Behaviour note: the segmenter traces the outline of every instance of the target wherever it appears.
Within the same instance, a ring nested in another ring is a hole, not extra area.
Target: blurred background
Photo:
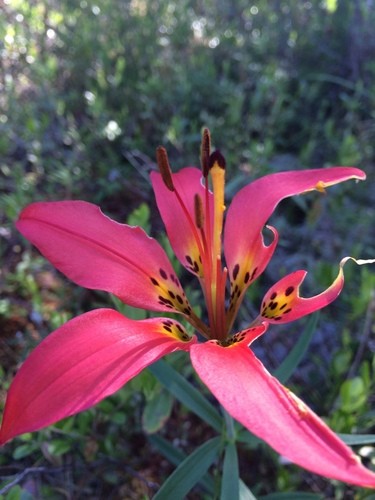
[[[15,231],[14,223],[21,208],[35,200],[83,199],[101,205],[104,212],[121,222],[141,225],[167,246],[149,182],[149,171],[155,168],[155,148],[161,144],[167,148],[173,169],[198,164],[201,129],[209,126],[214,144],[227,157],[227,202],[239,188],[256,177],[276,171],[339,165],[356,165],[368,173],[366,183],[349,182],[331,189],[326,196],[318,193],[283,202],[271,222],[280,230],[280,245],[269,268],[251,289],[237,327],[248,324],[257,314],[260,301],[268,287],[286,273],[302,267],[310,272],[303,292],[307,295],[322,291],[337,274],[339,260],[346,255],[374,258],[375,144],[375,4],[373,0],[314,0],[308,1],[250,0],[150,0],[2,0],[0,17],[0,409],[13,374],[27,354],[51,331],[80,312],[113,304],[107,295],[75,287],[56,271]],[[151,498],[174,467],[164,454],[156,435],[189,454],[213,432],[172,398],[147,370],[119,393],[90,410],[42,432],[18,438],[3,448],[0,457],[0,490],[5,498]],[[339,433],[366,433],[375,430],[374,396],[375,344],[374,340],[375,278],[372,268],[346,265],[346,287],[339,300],[322,313],[307,354],[288,384]],[[367,498],[365,491],[320,478],[287,464],[266,447],[243,445],[239,452],[242,477],[257,497],[298,490],[318,496],[305,498]],[[254,347],[270,371],[277,367],[297,341],[306,324],[303,320],[283,328],[271,329]],[[195,378],[184,355],[172,357],[170,363],[190,380]],[[200,303],[200,294],[175,261],[192,302]],[[374,447],[357,448],[368,463],[374,458]],[[121,306],[122,312],[133,317],[144,317],[144,313]],[[198,488],[188,498],[214,498]]]

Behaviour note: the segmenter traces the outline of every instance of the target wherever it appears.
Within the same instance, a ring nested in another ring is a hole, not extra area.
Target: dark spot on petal
[[[281,320],[281,318],[282,317],[278,316],[273,318],[271,318],[277,321]]]
[[[244,277],[244,284],[247,284],[250,279],[250,273],[248,272],[247,271]]]
[[[270,300],[273,300],[277,297],[277,293],[275,292],[274,291],[270,297]]]
[[[187,262],[188,262],[191,266],[193,262],[191,257],[188,255],[185,256]]]
[[[183,304],[183,300],[181,296],[180,295],[176,295],[176,297],[177,301],[181,304]]]
[[[251,280],[253,280],[255,276],[258,269],[257,266],[253,271],[251,275]]]
[[[151,277],[150,278],[151,282],[156,286],[159,286],[159,283],[158,282],[155,278]]]
[[[160,274],[162,278],[166,280],[168,278],[167,274],[164,270],[160,268],[159,271]]]
[[[169,299],[168,299],[162,296],[158,296],[159,301],[163,304],[166,305],[171,306],[172,308],[173,304]]]
[[[233,280],[236,280],[237,277],[239,272],[240,267],[239,264],[236,264],[233,269],[232,276],[233,276]]]
[[[287,313],[291,312],[292,309],[290,308],[286,310],[282,313],[284,314],[288,314]]]
[[[294,291],[294,287],[293,286],[289,286],[285,291],[285,295],[287,296],[291,295]]]
[[[176,296],[175,295],[172,291],[168,290],[168,292],[169,296],[173,299],[175,299]]]
[[[280,310],[282,310],[289,304],[285,303],[281,306],[280,305]]]
[[[272,306],[270,303],[270,306],[269,306],[271,310],[275,310],[277,308],[278,304],[277,300],[276,302],[272,302]]]

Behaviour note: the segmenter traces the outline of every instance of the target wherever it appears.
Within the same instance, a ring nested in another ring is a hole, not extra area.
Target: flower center
[[[222,236],[225,207],[224,199],[225,181],[225,160],[219,151],[210,152],[210,137],[207,129],[203,134],[201,152],[201,160],[203,179],[205,189],[203,196],[197,193],[194,198],[194,214],[189,211],[173,180],[173,177],[165,149],[160,147],[157,151],[157,158],[159,169],[165,185],[175,196],[191,229],[194,243],[185,255],[185,266],[198,277],[204,294],[207,309],[209,328],[199,329],[205,337],[222,341],[226,339],[228,332],[225,303],[225,295],[228,272],[227,268],[222,266]],[[177,305],[166,289],[168,296],[163,295],[160,299],[164,304],[166,300],[173,306]],[[193,324],[190,311],[186,316],[188,321]],[[197,328],[197,320],[193,325]]]

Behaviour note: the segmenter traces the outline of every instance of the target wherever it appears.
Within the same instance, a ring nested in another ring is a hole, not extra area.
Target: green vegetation
[[[214,144],[226,156],[228,167],[228,197],[252,178],[274,171],[331,165],[356,165],[366,171],[369,179],[360,185],[346,184],[333,189],[327,196],[308,196],[284,202],[272,221],[282,234],[279,247],[268,270],[252,288],[240,321],[249,322],[267,288],[286,272],[302,267],[309,270],[305,295],[323,289],[335,275],[341,256],[374,258],[375,106],[375,10],[373,2],[363,0],[257,1],[132,0],[5,0],[1,11],[0,136],[0,409],[11,379],[22,360],[49,332],[80,312],[109,304],[106,294],[81,289],[61,277],[16,231],[13,224],[21,208],[35,200],[84,199],[98,204],[117,220],[142,225],[165,244],[147,173],[155,167],[154,150],[160,143],[167,147],[174,168],[198,163],[201,128],[210,127]],[[176,466],[193,451],[209,471],[188,498],[215,498],[220,493],[220,465],[208,459],[217,447],[215,427],[197,417],[182,395],[176,400],[161,379],[158,364],[96,407],[41,432],[23,436],[6,445],[0,453],[0,497],[8,500],[46,498],[151,498]],[[278,373],[291,374],[288,384],[340,434],[370,434],[375,428],[374,388],[375,363],[374,344],[375,279],[373,268],[346,265],[346,287],[339,300],[322,312],[313,335],[304,321],[271,330],[253,346],[268,368],[276,371],[303,334],[310,346],[305,355],[302,345],[294,352],[296,365],[286,366]],[[235,429],[239,448],[239,466],[242,479],[258,498],[294,498],[290,492],[305,491],[297,498],[368,498],[366,491],[332,482],[280,462],[279,457],[239,429]],[[193,371],[184,355],[175,355],[166,362],[189,381],[194,381]],[[368,463],[375,463],[375,448],[369,443],[356,447]],[[226,476],[231,477],[233,445],[229,441],[225,448]],[[126,315],[140,319],[144,313],[116,303]],[[210,438],[210,448],[198,448]],[[246,499],[246,486],[238,486]],[[270,495],[277,491],[288,496]]]

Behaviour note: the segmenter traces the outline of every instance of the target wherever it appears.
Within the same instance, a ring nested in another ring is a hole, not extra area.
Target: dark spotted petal
[[[351,179],[365,179],[365,173],[358,169],[347,167],[332,167],[334,168],[282,172],[269,175],[256,180],[239,191],[233,200],[228,210],[224,234],[224,251],[230,277],[236,272],[241,282],[248,276],[258,277],[264,269],[272,256],[275,246],[275,239],[269,247],[263,244],[262,231],[275,208],[282,199],[314,190],[322,191],[327,187]]]
[[[340,263],[339,272],[336,278],[330,286],[323,292],[315,296],[308,298],[301,297],[299,292],[300,287],[306,276],[307,272],[302,270],[297,271],[286,276],[279,281],[268,291],[263,299],[260,316],[264,319],[271,323],[286,323],[298,319],[322,308],[334,301],[340,293],[344,284],[344,278],[343,267],[348,260],[352,260],[359,265],[368,264],[375,262],[375,260],[357,260],[350,257],[345,257]]]

